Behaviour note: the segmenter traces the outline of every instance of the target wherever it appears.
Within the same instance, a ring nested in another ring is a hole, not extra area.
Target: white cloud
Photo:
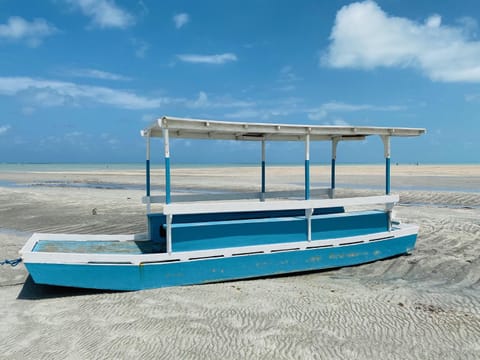
[[[333,125],[338,126],[351,126],[351,124],[346,121],[342,119],[338,118],[339,119],[334,119],[333,121]]]
[[[5,39],[11,41],[25,41],[28,46],[35,47],[41,44],[44,38],[58,32],[55,26],[51,25],[45,19],[37,18],[30,22],[18,16],[11,16],[8,20],[6,24],[0,24],[0,39]]]
[[[78,103],[84,101],[127,109],[137,110],[138,109],[152,109],[161,107],[163,105],[179,101],[179,100],[165,97],[159,98],[151,98],[138,95],[130,91],[120,90],[105,87],[84,85],[74,83],[51,80],[36,79],[27,77],[0,77],[0,95],[14,96],[17,95],[25,95],[37,106],[59,106]]]
[[[193,108],[235,108],[250,107],[255,105],[255,103],[247,101],[234,99],[228,96],[217,97],[211,100],[205,91],[200,91],[197,98],[191,101],[187,101],[186,106]]]
[[[151,123],[156,119],[158,118],[158,115],[150,114],[143,114],[141,118],[142,121],[144,122]]]
[[[463,26],[457,27],[442,25],[441,17],[435,14],[426,19],[425,23],[419,23],[405,18],[389,16],[374,1],[366,1],[351,4],[343,7],[337,14],[335,23],[330,36],[331,44],[320,61],[324,65],[339,68],[351,68],[372,69],[378,67],[408,67],[420,69],[427,76],[434,81],[453,82],[480,82],[480,42],[472,40],[472,29],[474,25],[471,20],[463,21]]]
[[[149,49],[150,45],[145,41],[140,39],[132,38],[131,37],[131,42],[133,45],[135,49],[135,56],[142,59],[145,58],[147,50]]]
[[[293,70],[292,66],[288,65],[285,65],[280,71],[280,76],[278,81],[280,82],[287,83],[295,82],[301,80],[301,78],[297,76]]]
[[[125,28],[131,25],[135,22],[134,16],[125,10],[117,6],[114,0],[64,0],[68,3],[79,9],[85,15],[91,18],[92,27],[107,28]]]
[[[286,92],[295,90],[296,88],[295,83],[301,80],[301,78],[297,76],[293,70],[293,67],[289,65],[285,65],[287,66],[282,67],[279,73],[279,77],[277,81],[280,85],[277,89],[277,90]]]
[[[263,111],[252,109],[243,109],[237,111],[225,114],[225,117],[231,119],[252,119],[265,118],[265,112]]]
[[[317,121],[325,118],[328,114],[324,109],[320,108],[316,110],[312,110],[308,115],[308,118],[311,120]]]
[[[175,14],[173,17],[173,22],[175,23],[175,27],[178,29],[179,29],[185,25],[190,21],[190,17],[189,14],[185,13],[178,13],[180,14]]]
[[[102,133],[100,137],[101,137],[102,141],[103,142],[108,144],[112,146],[113,147],[119,143],[118,139],[111,135],[112,134],[106,133]]]
[[[24,106],[23,108],[22,106],[21,112],[23,115],[28,116],[32,115],[35,111],[35,108],[31,106]]]
[[[103,80],[124,81],[132,80],[130,78],[122,75],[104,71],[95,69],[91,69],[85,68],[87,69],[71,69],[65,72],[67,75],[77,77],[91,78]]]
[[[476,101],[480,99],[480,94],[467,94],[469,95],[465,95],[465,100],[468,102],[472,102]]]
[[[441,16],[437,14],[435,14],[426,19],[425,23],[427,27],[434,28],[439,28],[441,24]]]
[[[293,114],[304,114],[306,110],[303,105],[303,100],[299,98],[291,97],[277,99],[264,101],[258,104],[254,103],[249,106],[247,106],[236,111],[230,112],[225,114],[225,118],[238,119],[248,119],[265,121],[275,118],[290,116]]]
[[[276,88],[277,90],[287,92],[294,91],[296,88],[296,86],[291,84],[287,85],[284,85]]]
[[[369,111],[401,111],[405,109],[405,107],[396,105],[380,106],[368,104],[351,104],[340,102],[329,102],[323,104],[318,108],[308,110],[308,118],[311,120],[320,120],[326,117],[329,113],[336,112],[346,112]]]
[[[11,126],[9,125],[2,125],[4,126],[0,126],[0,135],[3,135],[4,134],[11,129]]]
[[[226,53],[222,54],[207,55],[191,54],[181,54],[177,56],[181,61],[191,63],[219,64],[223,64],[227,62],[233,61],[237,61],[237,56],[232,53]]]
[[[459,18],[456,22],[460,25],[460,26],[466,37],[476,38],[477,37],[478,25],[477,21],[474,18],[467,16]]]
[[[192,102],[191,102],[190,106],[195,108],[202,107],[207,107],[209,104],[208,97],[206,93],[202,91],[199,94],[197,99]]]

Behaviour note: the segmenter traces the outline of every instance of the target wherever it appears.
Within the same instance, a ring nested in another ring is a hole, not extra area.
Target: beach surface
[[[480,165],[392,165],[392,192],[400,194],[400,204],[395,207],[395,218],[421,226],[416,248],[410,255],[358,266],[299,275],[132,292],[107,292],[35,285],[22,265],[0,267],[0,359],[90,359],[94,358],[221,359],[480,359]],[[120,234],[146,232],[145,206],[141,204],[145,175],[141,169],[84,168],[75,170],[14,168],[0,169],[0,260],[18,258],[18,252],[33,232]],[[181,200],[205,192],[211,199],[236,193],[259,191],[260,175],[259,167],[216,167],[174,168],[172,174],[174,198]],[[357,166],[350,165],[337,167],[337,196],[383,194],[384,167],[375,165]],[[287,191],[294,196],[303,190],[303,167],[274,166],[267,168],[267,191]],[[315,165],[310,172],[313,186],[328,186],[330,179],[329,167]],[[162,193],[163,171],[157,167],[152,173],[153,195]]]

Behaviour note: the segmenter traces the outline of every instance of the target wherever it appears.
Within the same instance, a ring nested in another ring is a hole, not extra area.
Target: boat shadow
[[[48,285],[36,284],[33,280],[29,274],[20,292],[17,297],[18,300],[40,300],[56,298],[61,298],[102,294],[115,293],[119,291],[91,289],[85,289],[72,287],[68,287]]]

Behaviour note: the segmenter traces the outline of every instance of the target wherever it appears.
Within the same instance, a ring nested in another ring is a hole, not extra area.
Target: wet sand
[[[14,268],[0,266],[0,358],[24,359],[79,358],[240,359],[478,359],[480,352],[480,166],[392,166],[392,190],[400,194],[401,202],[395,209],[396,218],[420,224],[420,236],[413,254],[359,266],[293,276],[131,292],[103,292],[35,285],[28,276],[22,264]],[[140,202],[144,174],[140,171],[105,171],[90,172],[1,172],[0,179],[26,186],[0,187],[0,259],[18,257],[18,252],[32,232],[95,233],[133,233],[145,231],[145,208]],[[257,191],[259,172],[257,168],[243,167],[238,169],[175,169],[173,175],[174,190],[181,194],[193,190]],[[381,194],[383,166],[345,166],[338,168],[338,195]],[[304,171],[300,168],[273,167],[267,170],[267,189],[301,191]],[[312,183],[327,184],[329,179],[328,167],[315,167],[312,172]],[[152,181],[161,189],[162,170],[155,170]],[[446,191],[426,191],[427,187]],[[98,189],[98,183],[109,189]],[[98,215],[91,215],[94,207]]]

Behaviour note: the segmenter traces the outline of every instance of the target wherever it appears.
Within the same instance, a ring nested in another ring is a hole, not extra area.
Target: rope
[[[5,259],[4,261],[0,261],[0,265],[5,265],[7,264],[12,266],[13,267],[17,266],[21,261],[22,263],[22,258],[18,258],[16,259],[11,259],[13,260]]]

